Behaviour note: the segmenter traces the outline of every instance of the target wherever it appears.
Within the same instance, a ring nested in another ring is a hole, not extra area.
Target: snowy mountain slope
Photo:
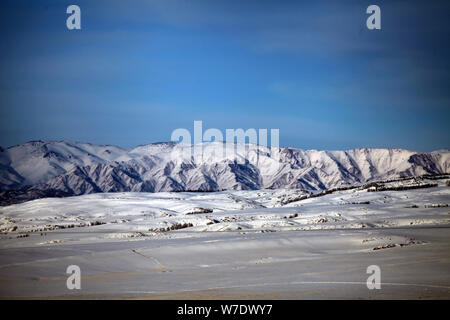
[[[113,146],[98,146],[85,143],[55,142],[32,141],[21,145],[12,147],[5,150],[2,154],[1,159],[2,164],[7,165],[20,175],[23,179],[22,185],[32,185],[46,181],[54,177],[67,172],[76,166],[85,166],[100,163],[107,163],[124,154],[126,150]],[[0,188],[5,189],[5,184],[1,184]]]
[[[325,151],[284,148],[271,149],[264,146],[231,144],[219,142],[208,143],[192,146],[173,143],[158,143],[141,146],[128,150],[112,146],[101,146],[84,143],[32,141],[22,145],[0,150],[0,191],[21,189],[21,192],[55,190],[74,195],[101,192],[123,192],[127,191],[144,192],[179,191],[194,190],[199,191],[272,189],[281,188],[297,188],[311,190],[322,190],[330,188],[366,182],[427,174],[450,173],[450,150],[442,150],[426,153],[421,153],[399,149],[356,149],[344,151]],[[4,191],[1,197],[9,197]]]

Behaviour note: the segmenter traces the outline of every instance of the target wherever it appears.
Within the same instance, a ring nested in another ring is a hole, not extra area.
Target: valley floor
[[[450,189],[441,181],[437,187],[413,190],[368,192],[362,189],[353,189],[298,201],[304,194],[296,190],[231,191],[215,193],[162,193],[154,194],[132,193],[99,194],[59,199],[42,199],[0,208],[0,298],[127,299],[450,299],[450,218],[449,211]],[[81,290],[68,290],[66,269],[69,265],[78,265],[81,270]],[[375,264],[381,269],[381,290],[368,290],[366,268]]]

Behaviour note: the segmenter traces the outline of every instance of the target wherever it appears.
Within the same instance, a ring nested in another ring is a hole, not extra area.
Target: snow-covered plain
[[[438,183],[437,187],[410,190],[369,192],[362,187],[304,199],[309,192],[292,189],[192,193],[188,192],[140,193],[103,193],[64,198],[46,198],[0,208],[0,298],[228,298],[260,298],[264,299],[291,298],[333,299],[338,298],[450,298],[450,189],[443,180],[426,180],[422,183]],[[68,290],[66,286],[66,268],[70,265],[79,265],[82,273],[82,290]],[[381,268],[382,290],[368,290],[366,268],[374,264]],[[411,184],[413,180],[391,183],[396,186]]]

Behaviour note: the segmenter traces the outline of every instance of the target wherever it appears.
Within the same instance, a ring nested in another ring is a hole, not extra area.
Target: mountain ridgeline
[[[271,148],[255,145],[240,145],[215,142],[192,146],[173,143],[158,143],[141,146],[129,150],[114,146],[93,145],[88,143],[34,141],[5,149],[0,147],[0,201],[3,205],[46,196],[65,196],[104,192],[218,191],[223,190],[251,190],[269,188],[297,188],[309,190],[322,190],[374,181],[432,174],[446,174],[450,172],[450,150],[445,150],[423,153],[400,149],[356,149],[344,151],[331,151],[305,150],[293,148]],[[235,151],[229,153],[222,151],[231,148]]]

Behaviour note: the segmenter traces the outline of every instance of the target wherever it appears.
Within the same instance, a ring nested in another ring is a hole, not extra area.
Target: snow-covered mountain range
[[[75,142],[52,142],[34,141],[5,149],[0,148],[0,189],[2,198],[19,196],[33,198],[37,194],[54,193],[62,195],[78,195],[87,193],[133,191],[141,192],[184,191],[248,190],[270,188],[298,188],[310,190],[319,190],[379,180],[430,174],[450,173],[450,153],[448,149],[425,153],[399,149],[356,149],[344,151],[326,151],[285,148],[272,149],[256,145],[246,145],[230,155],[223,152],[224,148],[234,148],[239,145],[214,142],[193,146],[189,146],[170,142],[145,145],[129,150],[114,146],[106,146]]]

